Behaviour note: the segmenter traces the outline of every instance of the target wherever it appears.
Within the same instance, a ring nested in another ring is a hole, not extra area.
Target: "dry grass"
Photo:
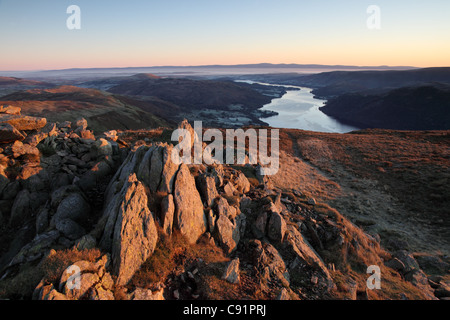
[[[95,262],[102,257],[102,253],[100,250],[95,248],[96,249],[88,249],[80,251],[76,249],[69,249],[57,251],[53,254],[50,255],[41,263],[40,268],[45,275],[45,279],[49,282],[54,283],[59,280],[62,274],[67,268],[73,264],[78,261],[83,260],[91,262]]]
[[[15,275],[8,278],[0,282],[0,299],[31,299],[32,294],[39,282],[43,279],[47,282],[57,284],[62,274],[69,266],[78,261],[83,260],[94,262],[98,260],[102,254],[99,249],[92,249],[79,251],[76,249],[68,249],[64,250],[56,251],[44,259],[38,266],[28,263],[21,265],[19,269],[15,271]]]
[[[228,258],[225,257],[222,250],[210,244],[206,239],[202,238],[194,245],[190,245],[179,232],[174,232],[170,237],[160,232],[160,239],[154,252],[150,258],[145,262],[139,271],[138,270],[129,284],[129,287],[138,287],[149,288],[158,283],[164,283],[173,272],[178,268],[183,268],[199,258],[203,260],[206,265],[216,264],[220,264],[228,261]]]

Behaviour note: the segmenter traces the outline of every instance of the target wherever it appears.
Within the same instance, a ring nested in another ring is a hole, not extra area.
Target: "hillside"
[[[361,128],[375,128],[405,130],[446,130],[450,129],[450,85],[426,85],[428,86],[410,87],[406,87],[394,90],[381,94],[364,94],[360,93],[344,94],[330,100],[321,109],[324,113],[344,123],[354,125]]]
[[[8,94],[16,91],[32,89],[39,88],[51,88],[55,86],[54,84],[48,82],[33,80],[11,77],[4,77],[0,76],[0,96]]]
[[[55,122],[74,121],[79,118],[84,117],[90,122],[90,128],[96,132],[101,132],[109,130],[119,130],[153,128],[163,126],[169,126],[172,124],[151,111],[156,109],[145,111],[135,104],[122,101],[121,98],[108,93],[93,89],[88,89],[71,86],[62,86],[50,89],[35,89],[17,92],[9,94],[0,98],[0,104],[13,105],[17,105],[26,113],[35,116],[45,116],[51,121]],[[152,105],[158,105],[157,101]],[[160,103],[160,105],[165,106],[165,104]]]
[[[14,127],[9,114],[2,114],[0,194],[2,203],[0,219],[0,299],[70,300],[316,300],[339,299],[364,300],[371,299],[446,299],[450,296],[448,219],[449,135],[448,131],[426,132],[362,131],[351,134],[325,134],[296,130],[280,130],[280,170],[275,176],[266,177],[259,175],[258,166],[196,165],[175,164],[171,159],[170,129],[138,130],[102,134],[85,139],[80,138],[88,125],[84,118],[61,127],[42,119],[15,115]],[[381,289],[371,290],[367,287],[367,269],[377,265],[381,273]],[[80,270],[81,284],[79,288],[72,287],[67,270]],[[193,130],[186,120],[178,127]]]
[[[427,68],[408,70],[361,71],[335,71],[312,74],[296,74],[292,73],[284,74],[250,75],[245,77],[252,80],[280,84],[303,86],[316,89],[313,92],[318,96],[325,98],[332,98],[346,93],[363,92],[369,92],[376,93],[397,88],[415,86],[433,83],[439,83],[450,84],[450,68],[446,67],[440,68]]]
[[[273,115],[273,113],[258,110],[274,98],[282,96],[286,92],[286,88],[277,86],[270,86],[252,85],[245,83],[235,83],[231,81],[196,80],[184,78],[162,78],[149,74],[139,74],[127,77],[113,77],[80,83],[80,87],[101,89],[132,100],[141,105],[144,110],[153,109],[156,102],[164,103],[166,107],[160,108],[166,118],[179,123],[184,119],[202,121],[206,125],[212,127],[237,127],[245,125],[267,125],[259,119]]]

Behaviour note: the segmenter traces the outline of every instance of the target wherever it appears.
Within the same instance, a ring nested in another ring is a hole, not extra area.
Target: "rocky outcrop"
[[[121,285],[125,285],[153,252],[156,246],[158,235],[153,216],[148,208],[147,201],[147,197],[143,185],[137,179],[135,175],[130,175],[127,181],[115,198],[110,204],[107,209],[108,219],[104,232],[102,243],[104,247],[112,252],[112,258],[114,274],[117,276],[117,284]]]
[[[182,164],[176,178],[174,192],[175,214],[175,225],[190,243],[195,243],[203,233],[205,233],[207,229],[207,222],[199,192],[197,191],[194,178],[191,174],[188,167],[184,164]]]

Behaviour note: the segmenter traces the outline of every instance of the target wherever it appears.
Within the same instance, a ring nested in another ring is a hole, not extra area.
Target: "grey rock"
[[[175,212],[175,216],[176,226],[181,233],[181,234],[185,236],[188,242],[195,243],[203,233],[205,233],[207,229],[207,223],[200,195],[197,191],[194,178],[191,174],[188,167],[184,164],[182,164],[177,174],[175,182],[174,199],[176,209]]]
[[[206,174],[204,173],[199,176],[198,181],[203,198],[206,202],[206,206],[211,207],[214,203],[214,201],[218,196],[219,195],[216,188],[216,182],[214,177]]]
[[[79,193],[71,193],[65,198],[61,201],[54,216],[55,221],[58,222],[59,220],[70,219],[77,222],[83,222],[89,215],[91,210],[90,206],[84,197]]]
[[[174,218],[175,208],[173,197],[170,193],[168,196],[164,197],[161,203],[161,218],[162,228],[164,232],[168,235],[172,234]]]
[[[56,222],[56,229],[62,233],[63,235],[72,240],[75,240],[82,237],[86,232],[84,228],[83,228],[78,224],[72,220],[70,219],[63,219],[65,220],[60,220]]]
[[[272,212],[268,223],[268,236],[271,240],[279,242],[283,242],[286,231],[286,223],[284,219],[280,214],[276,212]]]
[[[112,254],[113,269],[114,273],[117,277],[117,282],[118,286],[127,284],[134,274],[141,266],[152,254],[156,246],[158,238],[158,234],[153,215],[148,208],[147,197],[143,184],[137,180],[136,175],[133,174],[128,177],[120,191],[115,194],[108,203],[104,213],[106,221],[101,242],[101,246],[107,250],[111,250]]]
[[[239,258],[236,258],[229,263],[226,268],[223,275],[222,274],[222,279],[225,280],[230,283],[235,284],[239,284],[240,282],[240,262]]]

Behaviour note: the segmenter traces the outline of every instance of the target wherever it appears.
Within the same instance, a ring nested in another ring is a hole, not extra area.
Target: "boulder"
[[[8,114],[13,115],[20,115],[21,111],[21,109],[22,108],[9,105],[4,105],[0,106],[0,113]]]
[[[224,215],[220,215],[215,224],[215,237],[224,251],[224,252],[228,254],[232,252],[236,249],[238,244],[240,240],[240,229],[236,221],[232,222]]]
[[[235,284],[239,284],[240,280],[240,262],[239,258],[235,258],[237,259],[232,260],[227,266],[222,277],[223,280],[225,280],[230,283]]]
[[[91,209],[89,204],[84,197],[79,193],[71,193],[65,198],[61,201],[54,216],[56,222],[66,219],[70,219],[77,222],[82,222],[88,218]]]
[[[8,123],[16,128],[17,130],[22,131],[38,130],[44,127],[47,122],[47,118],[41,118],[28,116],[14,115],[4,114],[0,114],[0,124]]]
[[[11,150],[13,153],[13,158],[17,158],[24,155],[32,155],[39,156],[39,150],[35,147],[32,146],[28,144],[23,144],[23,143],[19,141],[15,141],[11,148]]]
[[[82,273],[80,276],[80,288],[75,287],[71,289],[69,289],[66,285],[64,288],[64,293],[67,298],[71,300],[79,300],[86,294],[88,294],[89,289],[91,289],[100,280],[97,274],[93,273]]]
[[[148,208],[147,197],[143,184],[138,181],[135,174],[131,174],[124,183],[121,189],[111,200],[105,210],[104,214],[107,218],[101,242],[101,246],[108,250],[109,248],[112,253],[113,270],[117,278],[117,283],[119,286],[127,284],[134,274],[149,257],[153,252],[156,246],[158,238],[158,234],[153,215]]]
[[[216,209],[215,207],[218,216],[222,215],[226,217],[231,220],[235,218],[238,214],[238,209],[233,206],[229,205],[228,201],[224,198],[220,197],[216,199]]]
[[[10,143],[16,141],[22,141],[25,139],[25,135],[18,131],[15,127],[8,123],[0,123],[0,143]]]
[[[250,191],[251,187],[251,185],[244,173],[240,172],[239,172],[237,177],[234,182],[235,183],[235,187],[240,193],[244,193],[244,194]]]
[[[288,232],[286,238],[287,243],[290,245],[297,258],[303,261],[310,266],[321,272],[322,276],[323,276],[330,281],[331,277],[325,264],[322,259],[318,254],[303,236],[294,226],[288,224],[287,228]]]
[[[198,181],[199,186],[204,200],[206,202],[206,206],[210,207],[213,205],[214,201],[218,196],[219,195],[216,188],[216,182],[214,177],[205,173],[199,176]]]
[[[58,220],[56,223],[56,229],[61,232],[64,236],[71,240],[75,240],[82,237],[82,236],[86,234],[86,230],[77,223],[70,219],[61,219],[63,220]]]
[[[416,270],[420,270],[419,264],[418,263],[415,259],[413,255],[405,250],[399,250],[394,254],[394,258],[396,258],[403,263],[404,267],[401,271],[403,274]]]
[[[164,197],[161,203],[161,222],[163,231],[168,235],[172,234],[173,223],[174,219],[175,207],[173,197],[170,193],[168,196]]]
[[[275,212],[270,213],[270,218],[268,224],[268,236],[271,240],[279,242],[283,242],[286,231],[286,223],[284,219],[281,215],[282,214]]]
[[[162,168],[161,181],[159,186],[158,191],[162,192],[173,193],[174,186],[176,174],[179,169],[179,165],[175,164],[171,159],[171,154],[173,150],[173,146],[172,145],[168,146],[165,146],[162,152]]]
[[[191,174],[188,167],[184,164],[182,164],[176,176],[174,187],[174,200],[176,209],[175,212],[175,216],[176,226],[181,233],[181,234],[185,236],[188,242],[195,243],[199,238],[207,229],[207,221],[204,212],[203,204],[199,193],[196,188],[194,177]]]

